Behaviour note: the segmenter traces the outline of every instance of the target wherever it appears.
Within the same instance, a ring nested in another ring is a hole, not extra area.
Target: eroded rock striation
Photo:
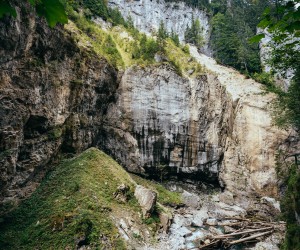
[[[119,86],[116,104],[109,107],[108,112],[108,120],[104,126],[106,133],[103,146],[132,172],[158,175],[162,174],[183,175],[195,179],[203,179],[209,181],[218,181],[219,168],[223,158],[226,139],[231,129],[231,121],[233,113],[232,103],[230,98],[215,76],[205,74],[194,79],[179,76],[173,68],[168,65],[162,65],[144,68],[134,67],[125,71]]]

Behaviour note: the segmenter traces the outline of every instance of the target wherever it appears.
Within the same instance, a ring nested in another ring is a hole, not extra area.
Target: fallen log
[[[243,231],[234,233],[228,234],[219,235],[214,237],[216,239],[231,238],[236,236],[241,235],[257,232],[269,230],[274,228],[272,227],[264,227],[266,228],[255,229]]]
[[[240,243],[254,239],[258,238],[259,237],[267,235],[273,232],[273,230],[269,231],[263,233],[257,234],[241,239],[233,241],[228,243],[230,245],[232,245]]]
[[[251,220],[249,219],[238,217],[224,217],[224,219],[229,220],[235,220],[244,221],[251,222]]]

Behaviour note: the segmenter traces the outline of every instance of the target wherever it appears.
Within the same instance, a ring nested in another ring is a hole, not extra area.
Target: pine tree
[[[202,32],[203,30],[200,23],[199,19],[196,19],[195,21],[193,14],[192,17],[191,27],[187,26],[185,33],[185,41],[189,43],[193,44],[199,47],[201,47],[203,44],[204,38],[203,40]]]
[[[166,29],[165,29],[163,21],[161,21],[159,27],[157,37],[157,41],[161,51],[165,51],[164,50],[166,43],[165,39],[169,37],[169,35]]]
[[[172,28],[172,30],[170,36],[171,39],[177,47],[178,46],[180,45],[179,37],[177,33],[176,34]]]

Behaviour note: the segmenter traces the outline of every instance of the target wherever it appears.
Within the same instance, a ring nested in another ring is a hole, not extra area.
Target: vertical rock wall
[[[102,120],[106,113],[108,103],[114,100],[114,95],[117,85],[116,72],[104,59],[97,56],[90,51],[79,48],[70,36],[60,26],[51,30],[45,22],[27,13],[29,6],[25,5],[22,11],[18,9],[17,19],[7,18],[0,20],[0,155],[0,202],[3,197],[21,197],[26,196],[26,185],[30,182],[34,175],[39,174],[46,164],[53,159],[59,152],[76,153],[96,144],[96,140],[102,125]]]
[[[158,67],[148,67],[144,69],[137,67],[130,68],[123,75],[118,92],[118,97],[116,105],[111,105],[108,111],[109,117],[105,130],[110,131],[104,135],[103,146],[108,150],[131,171],[135,172],[159,175],[164,167],[169,167],[168,171],[175,175],[184,174],[194,179],[204,179],[208,181],[217,181],[219,169],[223,157],[226,138],[231,129],[230,122],[232,114],[232,103],[225,90],[212,75],[204,75],[194,79],[185,78],[177,75],[174,69],[167,65],[162,65]]]

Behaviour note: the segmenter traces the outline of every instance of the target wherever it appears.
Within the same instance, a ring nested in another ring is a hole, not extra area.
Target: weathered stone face
[[[137,0],[133,1],[123,0],[109,0],[108,5],[112,8],[118,8],[124,17],[127,18],[131,17],[135,27],[139,30],[149,35],[154,34],[158,31],[160,23],[163,22],[164,26],[168,32],[175,32],[179,37],[180,41],[184,41],[185,32],[188,25],[191,28],[192,18],[193,16],[195,20],[199,20],[202,30],[202,35],[205,39],[203,49],[207,54],[211,53],[208,47],[210,33],[209,17],[204,11],[189,6],[183,2],[166,2],[163,0],[156,1],[148,0]]]
[[[19,187],[24,187],[31,178],[40,172],[42,168],[60,152],[76,153],[96,144],[96,140],[102,125],[102,119],[106,113],[109,102],[113,101],[117,82],[115,70],[103,59],[90,52],[79,48],[70,36],[61,27],[50,29],[45,22],[27,14],[19,13],[17,19],[9,18],[0,20],[0,108],[0,188],[4,196],[26,196],[26,190],[20,191]]]
[[[109,107],[109,114],[105,129],[108,133],[104,139],[104,147],[132,172],[153,174],[159,175],[168,172],[174,175],[184,174],[195,179],[204,179],[208,181],[217,181],[219,168],[222,161],[227,136],[230,131],[230,121],[232,113],[232,103],[225,90],[212,75],[204,75],[195,79],[190,79],[177,75],[174,69],[166,65],[157,67],[141,68],[132,68],[125,71],[118,90],[118,96],[116,104]]]

